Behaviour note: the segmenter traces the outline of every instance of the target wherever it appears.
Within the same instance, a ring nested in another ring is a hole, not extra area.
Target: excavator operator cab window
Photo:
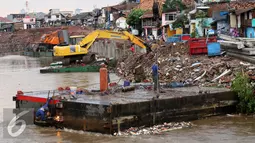
[[[84,37],[73,37],[71,38],[70,39],[70,43],[71,45],[75,45],[79,43]]]

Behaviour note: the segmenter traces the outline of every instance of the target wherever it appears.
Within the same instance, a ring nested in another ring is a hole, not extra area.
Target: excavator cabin
[[[85,36],[86,35],[81,35],[69,36],[68,31],[66,30],[58,30],[48,34],[44,34],[41,38],[41,42],[39,44],[38,50],[43,51],[53,51],[54,46],[61,45],[70,45],[68,44],[74,45],[81,41]]]

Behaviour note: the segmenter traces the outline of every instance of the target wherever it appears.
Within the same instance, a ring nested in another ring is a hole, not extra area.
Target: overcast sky
[[[77,8],[83,9],[83,11],[89,11],[93,10],[94,6],[96,6],[96,8],[100,8],[108,5],[112,5],[117,4],[123,1],[124,0],[28,0],[29,3],[28,3],[30,11],[31,12],[35,11],[36,12],[48,12],[49,9],[53,9],[58,8],[62,11],[66,10],[70,11],[75,11],[76,7]],[[19,12],[23,9],[25,9],[26,0],[0,0],[1,4],[0,5],[0,16],[5,17],[10,13],[21,13]]]

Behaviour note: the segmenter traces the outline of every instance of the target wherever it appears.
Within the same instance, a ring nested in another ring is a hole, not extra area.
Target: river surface
[[[41,90],[56,89],[57,87],[64,86],[92,87],[97,88],[99,80],[99,73],[75,73],[53,74],[40,74],[39,71],[42,63],[40,59],[18,56],[6,56],[4,57],[0,57],[0,128],[0,143],[28,142],[35,143],[54,143],[89,142],[102,142],[106,143],[110,142],[113,143],[126,142],[149,143],[161,143],[165,142],[174,143],[197,143],[201,142],[206,143],[249,143],[255,142],[255,118],[242,117],[236,116],[232,117],[228,116],[215,117],[192,122],[195,126],[190,128],[171,131],[160,135],[146,135],[127,137],[115,137],[113,136],[65,129],[66,130],[57,130],[53,128],[42,128],[32,125],[26,127],[25,131],[22,135],[23,137],[17,139],[3,138],[3,132],[6,128],[3,124],[3,109],[16,107],[11,98],[15,95],[17,90],[28,91],[36,91]],[[118,80],[118,77],[111,75],[111,80]]]

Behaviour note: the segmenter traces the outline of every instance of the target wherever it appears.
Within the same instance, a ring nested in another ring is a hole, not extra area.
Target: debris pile
[[[117,73],[121,76],[125,78],[131,80],[135,80],[136,73],[140,73],[139,77],[143,77],[141,76],[141,72],[145,75],[142,81],[152,81],[152,72],[151,68],[157,59],[159,64],[160,74],[159,78],[161,83],[168,83],[177,82],[186,84],[190,85],[211,86],[219,86],[229,87],[231,83],[235,76],[235,73],[242,71],[251,73],[252,75],[255,66],[251,64],[242,62],[236,59],[231,58],[226,56],[213,57],[209,57],[205,55],[190,56],[188,50],[189,49],[187,45],[183,43],[178,43],[174,46],[173,44],[155,49],[147,55],[138,53],[134,55],[132,55],[125,59],[119,60],[117,67]],[[136,70],[142,67],[144,68],[138,72]]]
[[[0,55],[7,53],[14,52],[20,52],[24,51],[27,47],[34,47],[39,43],[41,38],[43,34],[48,34],[57,30],[59,30],[62,28],[60,27],[50,27],[48,28],[40,28],[23,30],[12,32],[8,32],[0,33]],[[86,35],[92,31],[93,30],[85,27],[74,26],[70,26],[69,25],[68,30],[70,36],[75,35]]]
[[[188,122],[181,122],[179,123],[165,123],[162,125],[154,125],[156,126],[146,128],[142,127],[132,127],[122,132],[116,133],[113,134],[116,136],[130,136],[145,135],[160,134],[164,132],[166,132],[179,129],[185,128],[189,128],[193,126],[192,123]]]

